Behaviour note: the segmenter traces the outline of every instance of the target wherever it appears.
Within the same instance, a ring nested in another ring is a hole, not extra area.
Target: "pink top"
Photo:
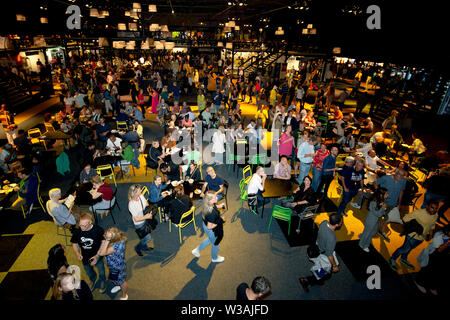
[[[279,155],[281,156],[285,155],[286,156],[291,156],[294,143],[294,140],[292,136],[285,133],[283,133],[280,138],[279,143]],[[292,139],[289,141],[287,140]]]

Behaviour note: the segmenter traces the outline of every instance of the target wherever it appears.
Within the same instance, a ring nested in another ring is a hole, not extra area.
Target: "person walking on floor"
[[[200,251],[207,247],[210,243],[212,245],[211,252],[212,262],[217,263],[223,262],[225,258],[218,255],[219,245],[223,237],[223,224],[225,220],[221,217],[217,205],[216,207],[217,199],[217,195],[212,191],[208,191],[204,198],[204,207],[202,212],[203,228],[207,236],[205,240],[201,242],[199,246],[192,250],[192,254],[198,258],[200,257]],[[220,207],[225,208],[225,202],[218,206]]]
[[[369,252],[369,247],[373,238],[377,232],[378,228],[378,221],[385,213],[387,205],[386,206],[385,200],[389,195],[387,188],[379,187],[376,191],[372,196],[369,202],[369,210],[365,220],[363,233],[359,235],[359,245],[365,252]]]
[[[309,286],[320,284],[322,284],[331,277],[331,274],[339,271],[339,264],[335,252],[336,241],[337,243],[335,232],[341,228],[343,223],[343,219],[341,215],[335,213],[329,216],[329,221],[324,221],[320,224],[317,237],[316,246],[313,245],[309,248],[316,248],[310,251],[316,251],[316,254],[313,255],[309,252],[310,260],[315,263],[311,270],[314,275],[299,278],[299,281],[305,292],[309,292]]]
[[[93,224],[93,216],[89,213],[85,213],[80,216],[79,227],[74,230],[71,240],[72,246],[78,260],[82,261],[85,270],[91,282],[91,291],[94,291],[96,286],[97,280],[100,280],[100,292],[103,293],[106,291],[106,279],[104,263],[102,258],[99,254],[99,250],[104,240],[103,237],[104,230],[99,226]],[[96,272],[93,267],[96,267],[98,271],[98,278]]]

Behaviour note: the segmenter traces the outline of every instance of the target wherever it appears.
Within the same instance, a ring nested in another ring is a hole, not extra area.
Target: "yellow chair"
[[[202,179],[203,181],[202,166],[202,162],[198,162],[197,165],[198,166],[198,170],[200,170],[201,181]]]
[[[194,218],[195,206],[192,206],[191,209],[184,213],[183,214],[180,220],[180,222],[181,223],[177,224],[179,232],[179,236],[180,244],[182,243],[181,230],[181,229],[187,227],[192,221],[194,225],[194,231],[196,231],[195,219]],[[191,218],[188,221],[184,222],[183,221],[183,220],[188,218],[191,214]],[[169,232],[171,232],[171,221],[169,221]]]
[[[117,130],[126,130],[128,127],[127,123],[125,122],[127,121],[116,121],[117,126]]]
[[[141,194],[145,197],[146,194],[149,194],[149,191],[147,187],[146,186],[142,186],[141,190]]]
[[[252,176],[252,171],[250,165],[247,165],[247,166],[243,168],[243,179],[247,185],[250,180]],[[246,176],[246,175],[249,171],[249,175]]]
[[[97,174],[103,179],[107,177],[112,177],[113,180],[116,187],[117,187],[117,185],[116,181],[113,167],[109,164],[107,165],[102,165],[97,167],[96,170]]]
[[[34,144],[40,144],[41,142],[40,138],[42,135],[42,134],[39,128],[35,128],[33,129],[29,129],[28,132],[28,137],[32,138],[31,139],[31,143]],[[44,146],[46,149],[45,143],[44,141]]]
[[[45,125],[46,132],[55,132],[55,129],[54,128],[50,123],[44,122],[44,127]]]

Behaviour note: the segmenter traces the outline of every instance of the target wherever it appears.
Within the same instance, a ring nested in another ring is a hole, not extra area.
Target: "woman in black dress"
[[[314,190],[311,185],[312,185],[312,181],[310,177],[306,176],[303,180],[302,184],[294,190],[293,198],[284,200],[281,201],[282,206],[292,209],[294,214],[300,214],[306,207],[314,205],[316,199],[314,194]]]

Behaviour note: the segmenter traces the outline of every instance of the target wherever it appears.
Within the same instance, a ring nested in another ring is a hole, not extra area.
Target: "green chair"
[[[288,235],[290,234],[291,216],[291,209],[282,207],[283,206],[275,205],[273,209],[268,228],[268,230],[270,230],[272,219],[273,218],[280,219],[278,220],[288,221],[289,224]]]
[[[238,210],[240,212],[243,202],[243,201],[247,201],[247,184],[244,179],[242,179],[239,184],[240,194],[240,202]]]
[[[317,122],[321,122],[323,125],[324,129],[324,133],[326,133],[327,132],[328,118],[327,116],[319,116]]]

